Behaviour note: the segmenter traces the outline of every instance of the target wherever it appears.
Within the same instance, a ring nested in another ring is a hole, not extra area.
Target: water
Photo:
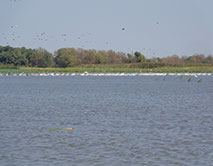
[[[128,165],[137,166],[145,165],[162,166],[168,165],[174,166],[212,166],[213,160],[213,76],[204,76],[196,78],[189,82],[186,80],[190,77],[183,77],[183,80],[175,76],[168,76],[165,81],[162,76],[118,77],[82,77],[78,76],[68,77],[14,77],[0,77],[0,166],[50,166],[54,165],[67,166],[71,165],[76,166],[130,166]],[[73,130],[48,130],[48,128],[73,128]],[[196,82],[199,78],[203,79],[201,83]]]

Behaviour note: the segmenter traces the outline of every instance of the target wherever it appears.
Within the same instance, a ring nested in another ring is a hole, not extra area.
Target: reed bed
[[[213,73],[213,66],[190,66],[178,67],[166,66],[153,68],[151,69],[147,69],[135,67],[133,68],[131,65],[127,64],[123,64],[119,65],[85,65],[73,67],[65,68],[58,68],[54,67],[50,68],[42,68],[22,67],[16,67],[8,66],[0,67],[0,73],[9,73],[7,74],[14,73],[64,73],[82,73],[86,72],[91,73]]]

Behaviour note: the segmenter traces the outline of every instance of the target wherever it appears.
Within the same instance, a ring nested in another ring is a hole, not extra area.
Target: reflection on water
[[[74,77],[1,77],[0,80],[0,138],[1,142],[0,147],[0,157],[1,165],[16,166],[32,166],[37,165],[41,166],[56,165],[64,166],[73,165],[79,166],[92,165],[119,166],[140,165],[180,165],[193,166],[197,165],[208,166],[212,165],[213,160],[213,105],[212,101],[213,97],[213,80],[212,76],[202,76],[202,82],[192,81],[188,82],[186,77],[181,78],[172,75],[163,81],[163,76],[117,77]],[[48,130],[48,128],[73,128],[73,130]]]

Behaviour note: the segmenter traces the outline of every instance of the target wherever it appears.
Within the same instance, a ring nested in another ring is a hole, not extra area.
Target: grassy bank
[[[41,68],[21,67],[14,67],[8,66],[0,67],[0,73],[4,74],[6,73],[10,74],[17,73],[81,73],[85,72],[92,73],[151,73],[201,73],[213,73],[213,66],[209,65],[203,66],[168,66],[158,67],[150,69],[145,68],[141,68],[137,66],[132,66],[128,64],[123,64],[121,65],[84,65],[76,67],[64,68]]]

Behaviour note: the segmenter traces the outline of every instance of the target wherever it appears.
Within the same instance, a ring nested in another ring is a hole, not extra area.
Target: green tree
[[[54,58],[55,62],[58,67],[63,67],[63,68],[72,66],[72,59],[70,55],[59,55]]]
[[[34,55],[33,53],[30,57],[30,62],[32,66],[39,67],[50,67],[54,65],[53,57],[51,53],[50,54],[47,50],[40,48],[38,49],[36,49]]]
[[[135,53],[136,61],[137,62],[146,62],[146,57],[142,54],[141,53],[136,51]]]
[[[127,56],[127,62],[130,63],[134,63],[135,61],[135,59],[133,55],[128,53]]]

